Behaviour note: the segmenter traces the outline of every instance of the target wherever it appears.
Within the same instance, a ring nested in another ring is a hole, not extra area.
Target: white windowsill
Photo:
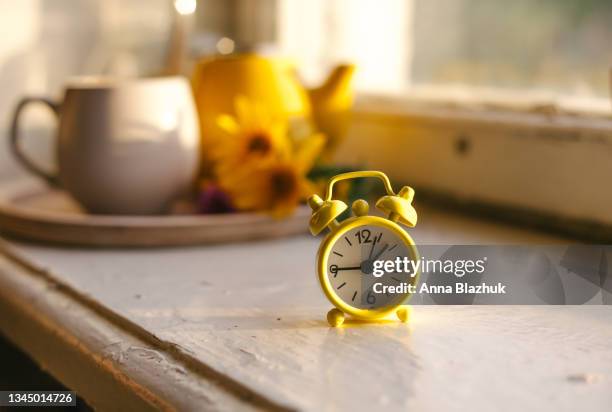
[[[522,105],[510,103],[506,105],[456,99],[427,99],[422,96],[399,97],[360,95],[355,108],[351,130],[337,153],[337,161],[385,171],[396,181],[412,185],[441,198],[487,210],[499,209],[511,213],[513,217],[533,221],[542,226],[551,226],[566,232],[601,240],[612,239],[612,192],[609,188],[612,175],[612,116],[602,105],[601,110],[580,110],[525,100]]]

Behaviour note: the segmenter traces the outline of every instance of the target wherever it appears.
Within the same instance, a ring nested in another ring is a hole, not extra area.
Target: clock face
[[[374,277],[374,261],[395,261],[398,257],[403,261],[404,257],[413,260],[409,245],[392,228],[382,225],[369,224],[356,227],[342,234],[331,247],[327,261],[326,274],[335,294],[348,305],[360,309],[375,309],[399,305],[406,299],[408,293],[382,293],[382,286],[397,286],[403,283],[412,285],[416,280],[411,277],[411,273],[403,270],[386,272],[380,277]],[[374,287],[378,283],[383,284]]]

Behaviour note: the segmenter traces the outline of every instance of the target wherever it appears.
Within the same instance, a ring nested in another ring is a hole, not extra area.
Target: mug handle
[[[59,177],[44,170],[38,166],[27,157],[21,149],[18,143],[19,137],[19,118],[22,112],[29,103],[42,103],[51,109],[58,119],[59,121],[60,109],[60,105],[44,97],[26,97],[21,100],[17,106],[14,113],[10,133],[10,145],[13,154],[16,158],[27,170],[43,179],[51,186],[59,186]]]

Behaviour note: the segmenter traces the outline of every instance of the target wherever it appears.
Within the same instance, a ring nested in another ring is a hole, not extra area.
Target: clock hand
[[[335,274],[336,274],[340,271],[347,270],[361,270],[361,266],[349,267],[339,267],[336,265],[331,265],[329,271],[330,269],[330,273]]]
[[[387,249],[389,245],[388,243],[386,244],[385,244],[381,250],[377,253],[375,257],[371,259],[372,262],[378,259]]]
[[[367,261],[370,261],[376,244],[377,238],[374,238],[373,242],[371,243],[373,243],[370,251],[369,254]]]
[[[366,260],[362,262],[360,267],[361,271],[365,274],[370,274],[373,272],[373,268],[374,262],[375,261],[386,251],[389,246],[387,242],[382,248],[374,257],[370,257]]]

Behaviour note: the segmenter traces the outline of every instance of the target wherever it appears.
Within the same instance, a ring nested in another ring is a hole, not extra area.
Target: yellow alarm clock
[[[335,307],[328,312],[327,319],[331,326],[341,326],[347,314],[357,319],[368,320],[383,319],[394,312],[401,322],[407,322],[409,315],[409,308],[403,305],[411,295],[407,289],[401,293],[381,293],[383,286],[416,285],[418,273],[411,274],[403,271],[374,276],[374,266],[376,261],[393,261],[406,258],[412,261],[419,261],[418,251],[410,235],[397,223],[413,228],[417,222],[417,213],[411,204],[415,191],[406,185],[396,194],[393,190],[388,178],[384,173],[377,171],[360,171],[340,174],[330,179],[327,186],[324,200],[315,194],[307,200],[313,211],[309,226],[312,234],[316,235],[328,227],[331,232],[322,240],[317,257],[317,269],[319,281],[326,296]],[[374,177],[380,179],[384,184],[387,194],[376,202],[376,208],[387,214],[386,218],[368,215],[369,205],[365,200],[359,199],[352,203],[353,216],[340,223],[335,219],[347,209],[347,205],[342,201],[333,199],[333,185],[339,181],[364,177]]]

